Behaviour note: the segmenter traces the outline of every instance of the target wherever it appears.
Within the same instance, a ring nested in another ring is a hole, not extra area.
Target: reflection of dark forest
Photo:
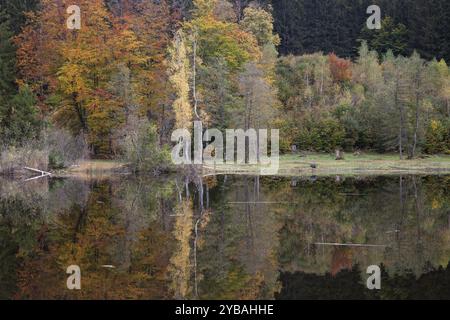
[[[346,299],[358,300],[369,299],[404,299],[402,300],[450,299],[450,263],[446,268],[440,267],[436,269],[432,267],[424,268],[424,273],[417,278],[411,271],[407,271],[403,274],[390,275],[386,272],[382,272],[382,290],[378,291],[371,291],[367,290],[365,281],[361,280],[361,275],[362,271],[359,266],[355,266],[351,269],[347,270],[342,270],[333,276],[329,273],[324,275],[310,274],[304,272],[286,273],[282,273],[280,277],[282,284],[282,289],[280,293],[276,295],[276,299],[286,300]]]
[[[170,298],[229,299],[379,299],[449,298],[450,270],[447,266],[450,258],[450,176],[426,176],[288,179],[280,178],[219,176],[206,178],[192,177],[174,177],[163,180],[136,179],[90,180],[45,180],[26,183],[2,181],[0,185],[0,299],[55,299],[166,299]],[[365,287],[367,265],[383,265],[382,288],[379,292],[370,291]],[[72,264],[78,264],[82,271],[82,291],[66,290],[66,267]],[[377,247],[339,247],[322,243],[377,245]]]

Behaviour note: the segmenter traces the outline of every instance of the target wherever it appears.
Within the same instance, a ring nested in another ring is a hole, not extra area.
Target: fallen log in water
[[[390,247],[387,245],[369,244],[364,244],[346,243],[330,243],[318,242],[313,244],[316,244],[314,245],[332,246],[340,246],[359,247],[381,247],[379,248]]]

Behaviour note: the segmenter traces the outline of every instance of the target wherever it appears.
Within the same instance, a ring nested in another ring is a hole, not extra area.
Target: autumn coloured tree
[[[71,129],[74,134],[83,133],[91,146],[93,154],[99,156],[109,156],[114,149],[113,132],[123,124],[126,112],[131,103],[133,79],[126,79],[127,75],[134,76],[147,61],[142,44],[129,26],[119,23],[101,0],[96,1],[78,1],[82,14],[81,18],[82,26],[80,30],[70,30],[64,27],[67,19],[66,9],[70,2],[43,1],[39,12],[30,18],[29,23],[17,38],[19,65],[23,83],[30,83],[40,99],[41,108],[59,125]]]
[[[183,31],[179,30],[174,39],[173,45],[169,50],[169,54],[170,58],[169,63],[169,72],[170,76],[169,78],[175,93],[176,98],[173,103],[173,108],[175,116],[175,127],[178,129],[188,129],[192,127],[193,111],[190,102],[190,74],[191,74],[188,56],[188,49],[186,45],[186,40]]]
[[[334,53],[329,55],[329,62],[331,73],[332,76],[334,81],[339,82],[349,81],[352,77],[351,66],[351,61],[344,59],[338,58]]]
[[[167,1],[140,1],[123,1],[115,7],[113,11],[120,24],[129,28],[136,36],[141,45],[141,51],[144,61],[140,64],[133,77],[129,81],[132,85],[130,92],[133,100],[127,103],[138,105],[138,113],[156,124],[159,132],[159,140],[160,144],[168,141],[170,123],[173,118],[170,102],[171,88],[168,80],[167,67],[165,62],[168,54],[168,48],[171,43],[173,35],[173,31],[178,23],[178,16],[171,9]],[[123,54],[127,54],[126,50]]]
[[[102,0],[26,0],[16,4],[1,1],[0,34],[0,65],[2,72],[0,79],[0,134],[3,144],[19,145],[32,139],[42,139],[41,129],[63,128],[87,143],[92,158],[142,159],[132,167],[149,167],[142,164],[154,157],[135,157],[132,151],[140,149],[129,144],[134,141],[145,142],[140,156],[153,147],[158,158],[161,150],[170,146],[171,131],[175,128],[192,129],[192,120],[201,120],[205,127],[229,128],[274,127],[281,129],[281,144],[285,152],[294,144],[311,151],[328,151],[336,147],[347,149],[370,149],[382,152],[398,151],[412,158],[423,151],[447,152],[449,101],[449,75],[447,63],[443,60],[432,61],[429,52],[442,52],[423,39],[413,38],[419,43],[418,54],[412,55],[407,38],[412,39],[410,17],[386,16],[383,21],[384,28],[365,37],[358,29],[349,30],[349,26],[358,24],[359,5],[349,5],[347,10],[340,4],[329,4],[330,15],[340,11],[354,14],[351,24],[333,29],[321,52],[316,39],[308,44],[305,21],[300,21],[302,34],[289,36],[288,30],[297,29],[283,18],[291,15],[289,8],[301,8],[303,17],[308,13],[317,18],[327,11],[312,12],[306,1],[296,1],[284,7],[267,1],[196,0],[189,1]],[[69,5],[79,5],[81,14],[81,30],[67,28],[68,10]],[[293,46],[303,55],[278,56],[278,49],[284,52]],[[337,46],[335,32],[341,33],[350,37]],[[150,132],[151,139],[130,136],[138,132]],[[352,43],[359,37],[363,41],[357,54]],[[392,13],[404,7],[403,3],[387,9]],[[140,127],[127,133],[127,129],[137,123]],[[326,31],[337,22],[324,23]],[[317,33],[319,22],[310,29]]]

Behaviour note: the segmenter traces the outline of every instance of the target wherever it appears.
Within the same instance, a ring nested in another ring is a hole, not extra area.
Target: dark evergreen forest
[[[383,21],[388,17],[393,18],[394,26],[393,30],[401,32],[387,35],[380,32],[375,36],[383,37],[386,45],[400,37],[406,43],[403,54],[410,55],[415,49],[423,58],[430,59],[435,57],[439,59],[444,58],[447,62],[450,58],[450,34],[449,30],[450,20],[450,1],[446,0],[272,0],[276,31],[281,37],[280,54],[287,54],[291,53],[296,55],[321,51],[328,53],[333,52],[342,57],[355,57],[361,39],[374,40],[364,36],[365,23],[368,17],[366,10],[369,5],[376,4],[380,6]],[[406,34],[402,34],[402,28],[397,28],[401,23],[405,28]]]

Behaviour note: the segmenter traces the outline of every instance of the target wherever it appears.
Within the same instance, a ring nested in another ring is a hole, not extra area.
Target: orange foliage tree
[[[329,55],[329,64],[331,73],[334,81],[337,82],[341,82],[350,81],[352,77],[351,65],[351,61],[341,58],[337,57],[336,54],[333,53]]]
[[[39,12],[29,15],[27,25],[16,39],[20,82],[29,84],[38,95],[41,109],[58,125],[71,129],[74,134],[83,133],[92,147],[93,154],[98,157],[108,157],[114,153],[114,134],[122,125],[131,108],[137,106],[151,118],[152,114],[162,122],[164,105],[165,89],[164,52],[170,36],[168,7],[164,0],[156,4],[151,1],[125,1],[123,10],[118,14],[106,6],[104,0],[42,0]],[[81,30],[69,30],[66,25],[66,21],[69,16],[65,10],[71,5],[78,5],[81,10]]]

